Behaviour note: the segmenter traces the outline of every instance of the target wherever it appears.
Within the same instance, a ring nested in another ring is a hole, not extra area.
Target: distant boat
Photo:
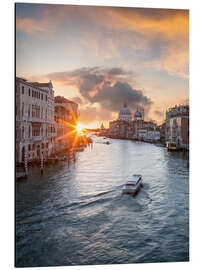
[[[170,151],[176,151],[180,149],[178,144],[176,142],[172,142],[170,141],[166,143],[167,150]]]
[[[26,173],[24,172],[16,172],[16,180],[26,179],[27,177]]]
[[[124,192],[122,193],[129,194],[133,194],[137,193],[139,189],[140,189],[143,184],[142,183],[142,176],[140,175],[133,175],[133,178],[128,181],[124,186],[122,190]]]

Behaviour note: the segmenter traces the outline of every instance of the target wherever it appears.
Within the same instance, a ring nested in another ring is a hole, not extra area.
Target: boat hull
[[[140,185],[135,186],[137,187],[131,188],[126,187],[126,185],[124,186],[122,191],[124,195],[125,194],[132,194],[133,195],[137,193],[141,188],[143,185],[141,180],[139,184]]]

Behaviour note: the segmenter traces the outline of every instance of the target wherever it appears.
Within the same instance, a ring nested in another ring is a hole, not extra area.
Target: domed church
[[[132,114],[128,107],[127,108],[127,104],[125,102],[123,108],[121,108],[121,111],[120,109],[118,120],[128,121],[128,122],[132,121]]]
[[[136,112],[135,110],[134,116],[134,120],[138,121],[139,120],[144,120],[144,109],[143,108],[139,108],[139,111],[138,108]]]

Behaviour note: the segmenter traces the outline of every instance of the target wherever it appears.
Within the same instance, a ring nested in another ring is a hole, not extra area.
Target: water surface
[[[16,183],[16,266],[46,266],[100,264],[189,261],[189,176],[187,154],[167,152],[164,147],[146,143],[121,140],[112,140],[110,145],[101,143],[107,141],[96,137],[93,148],[89,147],[83,152],[79,153],[76,162],[70,164],[63,162],[54,166],[46,167],[44,175],[40,175],[39,168],[31,168],[29,179]],[[122,195],[121,188],[133,174],[142,174],[144,186],[137,196]]]

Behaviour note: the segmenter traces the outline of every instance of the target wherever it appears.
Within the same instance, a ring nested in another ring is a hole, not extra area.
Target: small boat
[[[178,151],[179,149],[179,145],[175,142],[166,142],[166,146],[168,151]]]
[[[133,178],[128,181],[124,186],[122,190],[124,192],[122,193],[129,194],[134,194],[140,189],[143,184],[142,183],[142,176],[140,175],[133,175]]]
[[[26,179],[27,178],[27,174],[24,172],[16,172],[16,180]]]

